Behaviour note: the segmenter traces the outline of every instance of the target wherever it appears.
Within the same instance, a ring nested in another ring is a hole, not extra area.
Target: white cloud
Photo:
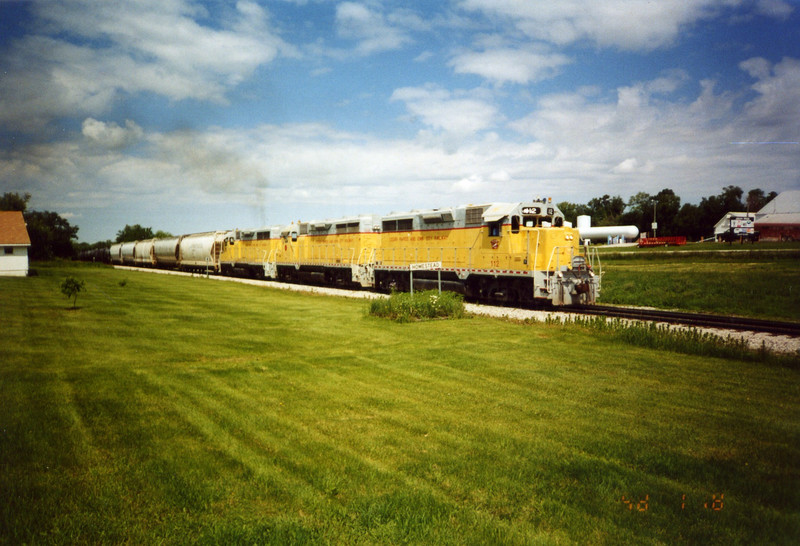
[[[491,81],[501,84],[508,82],[519,84],[526,84],[553,77],[561,67],[572,62],[567,56],[562,54],[543,51],[506,48],[498,48],[483,51],[462,53],[456,56],[450,63],[456,73],[469,73],[479,75]]]
[[[341,2],[336,9],[336,23],[339,36],[358,41],[356,52],[361,55],[368,55],[378,52],[397,49],[411,42],[411,38],[399,23],[408,22],[407,18],[393,18],[397,24],[392,24],[380,13],[367,7],[363,4],[352,2]]]
[[[107,123],[90,118],[87,118],[82,125],[82,134],[92,141],[104,147],[115,149],[124,147],[135,143],[141,139],[143,135],[143,130],[134,122],[130,120],[126,120],[124,128],[115,123]]]
[[[712,16],[721,7],[738,5],[739,0],[607,0],[592,2],[581,0],[560,0],[556,2],[521,2],[517,0],[462,0],[461,7],[471,11],[480,11],[492,16],[506,18],[529,37],[560,45],[566,45],[582,40],[589,40],[603,47],[616,47],[628,50],[650,50],[671,44],[682,27]]]
[[[499,121],[497,108],[483,97],[475,93],[454,92],[435,86],[409,87],[394,90],[390,100],[404,102],[409,113],[426,125],[436,130],[445,132],[457,136],[468,136],[493,126]]]
[[[757,5],[757,9],[761,14],[780,19],[784,19],[790,15],[794,9],[792,6],[782,0],[758,0]]]
[[[434,86],[399,88],[393,96],[430,128],[458,133],[458,147],[447,147],[433,139],[394,140],[336,130],[324,124],[261,125],[248,130],[211,128],[201,131],[148,132],[131,123],[121,125],[92,118],[85,120],[82,133],[62,142],[0,150],[0,180],[11,180],[37,197],[37,207],[72,212],[89,219],[106,210],[116,223],[93,240],[110,237],[125,223],[143,222],[153,203],[197,208],[197,230],[243,226],[262,217],[270,223],[282,223],[297,219],[495,201],[510,201],[539,195],[580,202],[607,193],[628,197],[640,191],[655,192],[670,187],[686,202],[717,193],[727,184],[778,191],[797,187],[800,176],[797,145],[742,146],[737,142],[800,142],[799,60],[788,58],[774,64],[751,59],[742,63],[743,73],[753,75],[751,97],[742,107],[740,97],[714,92],[714,81],[704,80],[693,102],[669,93],[685,79],[678,73],[620,87],[612,100],[595,89],[543,96],[527,115],[507,125],[519,133],[516,139],[486,130],[500,124],[495,109],[480,91],[454,93]],[[98,142],[126,144],[137,137],[135,154],[121,146],[97,146]],[[159,223],[159,228],[175,231],[182,229]],[[80,236],[91,239],[93,232],[83,229]],[[225,205],[227,215],[216,216]],[[263,216],[243,212],[266,211]],[[470,119],[461,125],[458,116]]]
[[[291,55],[294,51],[269,30],[267,13],[254,2],[239,2],[224,29],[201,25],[200,15],[189,2],[173,0],[156,3],[133,0],[99,3],[92,0],[65,0],[60,2],[34,2],[39,21],[37,32],[15,41],[0,62],[5,67],[12,68],[0,82],[0,124],[10,124],[18,130],[32,131],[40,128],[51,119],[67,115],[98,115],[106,111],[121,93],[152,92],[175,100],[194,99],[224,103],[226,91],[246,78],[259,66],[271,61],[282,51]]]

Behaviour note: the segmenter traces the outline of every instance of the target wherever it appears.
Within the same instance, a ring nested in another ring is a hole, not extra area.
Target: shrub
[[[387,298],[379,298],[370,302],[369,313],[371,315],[387,318],[400,322],[405,322],[443,318],[460,318],[465,315],[463,297],[459,294],[452,292],[444,292],[440,294],[436,291],[432,291],[415,292],[413,295],[409,293],[394,292]]]

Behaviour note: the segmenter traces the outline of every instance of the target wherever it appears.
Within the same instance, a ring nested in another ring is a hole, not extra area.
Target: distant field
[[[761,243],[756,245],[697,244],[692,246],[649,249],[605,249],[599,254],[604,271],[601,298],[603,303],[650,306],[662,308],[800,321],[800,248],[792,244],[773,244]]]
[[[0,361],[0,543],[162,543],[521,544],[616,543],[791,544],[800,532],[800,373],[795,369],[653,351],[615,343],[588,330],[481,318],[401,324],[367,316],[364,302],[191,278],[118,271],[99,266],[38,266],[39,277],[0,280],[0,326],[4,336]],[[67,274],[86,281],[75,311],[57,287]]]

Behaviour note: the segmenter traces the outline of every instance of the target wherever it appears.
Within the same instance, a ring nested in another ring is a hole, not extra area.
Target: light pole
[[[653,237],[655,238],[657,235],[657,228],[656,209],[657,201],[655,198],[653,201],[654,212],[654,216],[653,221],[651,226],[653,230]]]

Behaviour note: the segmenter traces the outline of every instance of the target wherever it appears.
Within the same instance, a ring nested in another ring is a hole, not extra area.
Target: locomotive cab
[[[507,216],[497,222],[490,212],[499,209],[500,205],[494,205],[487,210],[484,216],[487,221],[487,234],[492,243],[491,248],[495,250],[507,249],[508,263],[512,269],[523,269],[525,275],[533,278],[532,295],[534,301],[545,300],[555,305],[585,304],[594,303],[599,291],[599,278],[595,274],[588,258],[581,248],[578,231],[565,222],[564,215],[551,200],[537,199],[531,202],[520,203],[512,207],[506,205]],[[504,227],[497,236],[493,226],[499,223]],[[499,256],[492,259],[493,263],[503,262]],[[522,299],[528,299],[518,288]],[[503,234],[508,236],[501,244]]]

